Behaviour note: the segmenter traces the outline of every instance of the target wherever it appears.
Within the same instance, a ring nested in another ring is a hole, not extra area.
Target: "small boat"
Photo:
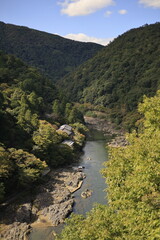
[[[81,171],[86,167],[83,166],[78,166],[78,170]]]

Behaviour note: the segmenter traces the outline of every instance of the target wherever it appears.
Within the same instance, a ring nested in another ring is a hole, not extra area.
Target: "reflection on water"
[[[85,167],[84,172],[86,174],[86,178],[83,183],[82,187],[78,191],[74,193],[76,203],[74,206],[74,211],[75,213],[84,214],[90,210],[93,206],[94,203],[99,203],[106,204],[106,192],[104,192],[104,189],[106,189],[105,179],[101,175],[100,171],[103,167],[103,163],[107,160],[107,155],[105,147],[105,141],[103,140],[99,140],[97,141],[87,141],[85,146],[84,149],[84,153],[82,157],[81,158],[80,165],[82,165]],[[81,198],[81,193],[86,190],[84,189],[88,189],[93,191],[92,196],[86,199]]]
[[[51,226],[43,227],[37,227],[33,228],[32,232],[29,237],[29,240],[54,240],[54,233],[58,233],[57,234],[61,232],[64,226],[64,224],[61,224],[56,227]]]
[[[39,240],[37,239],[42,240],[53,240],[53,236],[52,231],[53,233],[53,227],[37,227],[39,228],[34,228],[31,235],[29,239],[32,240]]]
[[[107,159],[107,154],[105,146],[106,146],[106,139],[105,139],[103,134],[100,132],[96,130],[91,130],[90,134],[83,150],[83,155],[82,155],[78,164],[84,166],[84,172],[86,175],[86,180],[85,178],[82,186],[81,189],[80,189],[74,193],[76,203],[75,203],[74,207],[73,212],[80,214],[84,214],[89,211],[93,207],[94,203],[98,203],[105,204],[107,203],[106,194],[107,193],[103,190],[106,189],[105,179],[104,179],[101,174],[99,170],[103,168],[103,164]],[[53,240],[53,236],[52,232],[53,230],[59,233],[62,229],[64,225],[62,223],[60,226],[56,227],[34,228],[32,233],[30,236],[29,240]],[[87,188],[93,191],[92,196],[88,198],[84,199],[81,197],[81,193]]]

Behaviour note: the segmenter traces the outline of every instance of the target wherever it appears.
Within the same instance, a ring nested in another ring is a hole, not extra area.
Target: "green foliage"
[[[12,148],[10,149],[9,150],[9,156],[11,163],[12,161],[15,166],[14,165],[15,172],[18,176],[18,182],[17,184],[21,186],[28,186],[32,183],[36,181],[40,176],[40,175],[47,165],[45,165],[47,164],[34,156],[34,155],[20,149],[18,150]]]
[[[2,107],[4,100],[3,94],[0,92],[0,109]]]
[[[36,69],[30,68],[18,59],[13,56],[5,55],[2,51],[0,54],[0,73],[5,71],[5,76],[0,74],[0,99],[1,99],[0,103],[2,109],[0,113],[1,117],[1,128],[0,141],[1,141],[8,146],[11,147],[21,148],[23,146],[25,148],[28,143],[25,144],[26,141],[30,142],[29,141],[33,132],[38,128],[38,121],[40,117],[44,114],[44,109],[46,111],[50,111],[53,100],[57,97],[58,93],[57,91],[51,82],[41,75],[39,73]]]
[[[73,150],[69,147],[62,144],[61,144],[63,140],[68,138],[68,134],[67,136],[60,131],[56,131],[56,130],[53,125],[47,122],[48,121],[41,120],[39,124],[39,126],[38,130],[33,133],[33,141],[35,145],[33,147],[34,154],[41,159],[46,161],[49,166],[54,167],[68,163],[70,163],[73,159],[74,155],[73,154]]]
[[[55,129],[54,128],[51,124],[44,120],[41,120],[39,126],[38,130],[33,133],[33,139],[36,145],[44,148],[47,148],[51,143],[56,144],[60,143],[61,141],[61,137],[57,134]]]
[[[0,183],[0,202],[3,201],[5,194],[5,190],[4,183]]]
[[[160,237],[160,224],[159,220],[160,208],[160,191],[159,187],[160,179],[160,140],[160,90],[155,97],[149,98],[144,97],[144,102],[139,105],[139,111],[144,115],[143,126],[139,132],[134,132],[128,135],[129,146],[124,147],[110,148],[109,161],[105,163],[106,168],[102,171],[107,183],[108,206],[103,206],[99,205],[94,207],[91,212],[85,217],[77,215],[73,215],[71,219],[67,220],[67,225],[60,236],[57,237],[57,240],[71,240],[73,239],[82,240],[86,239],[91,240],[120,240],[124,239],[135,240],[158,240]]]
[[[68,124],[69,123],[82,122],[83,123],[84,122],[83,118],[83,114],[75,107],[74,107],[70,110],[69,115],[67,119]]]
[[[21,59],[30,65],[38,68],[44,74],[54,81],[58,80],[59,78],[72,71],[79,65],[87,60],[93,56],[96,52],[102,48],[102,46],[94,43],[84,43],[66,39],[60,36],[38,31],[25,27],[7,24],[0,22],[0,49],[4,51],[9,54],[13,54]],[[32,85],[31,84],[32,80],[28,77],[23,84],[25,87],[31,90]],[[6,71],[3,68],[3,72],[0,73],[5,78]],[[0,63],[4,63],[1,60]],[[18,62],[16,66],[17,69]]]
[[[160,125],[160,100],[159,102],[160,96],[160,91],[158,91],[156,96],[151,98],[144,97],[143,101],[145,101],[141,104],[139,104],[139,111],[142,115],[143,113],[145,118],[144,124],[144,127],[150,131],[155,131],[157,128],[159,131]]]
[[[52,105],[53,107],[53,114],[57,114],[57,125],[59,126],[60,122],[65,123],[65,113],[66,105],[72,107],[68,109],[70,118],[72,112],[72,121],[77,120],[83,121],[83,115],[76,109],[72,103],[67,105],[65,101],[60,101],[60,96],[54,85],[44,77],[35,69],[29,67],[19,60],[12,56],[7,55],[0,51],[0,123],[1,127],[0,132],[0,140],[3,144],[0,147],[0,163],[1,167],[0,172],[0,179],[2,183],[0,186],[0,200],[12,192],[12,188],[14,185],[14,190],[16,191],[23,187],[29,187],[30,184],[38,180],[47,162],[50,167],[55,167],[72,162],[74,158],[74,150],[69,147],[62,144],[62,141],[68,139],[68,135],[60,133],[58,133],[56,125],[40,119],[45,119],[45,116],[49,116],[52,115]],[[52,119],[52,123],[54,123],[54,119]]]
[[[70,124],[77,122],[85,123],[84,122],[84,120],[82,112],[76,105],[77,104],[70,103],[64,102],[66,101],[60,101],[59,99],[55,99],[57,100],[54,100],[52,110],[53,114],[52,115],[52,119],[56,120],[59,119],[59,122],[64,122]]]
[[[89,103],[109,108],[115,111],[115,116],[117,124],[119,124],[123,121],[125,117],[129,119],[131,111],[133,114],[136,110],[138,104],[142,99],[144,94],[147,96],[153,96],[160,87],[160,62],[159,58],[160,52],[159,44],[160,38],[160,23],[150,25],[144,26],[137,29],[133,29],[125,33],[117,38],[107,46],[97,53],[94,57],[83,64],[74,72],[66,76],[58,82],[59,85],[65,93],[67,92],[70,100],[85,103]],[[132,118],[130,118],[131,122]]]
[[[13,168],[13,164],[14,163],[10,162],[9,158],[9,154],[5,149],[3,145],[1,146],[0,147],[0,166],[1,164],[0,173],[0,178],[2,181],[3,177],[5,179],[9,178],[12,174],[13,170],[14,166]]]
[[[93,111],[87,111],[85,114],[85,116],[90,117],[96,118],[97,116],[95,112]]]
[[[38,130],[33,133],[33,141],[35,144],[33,147],[33,148],[35,155],[46,161],[47,161],[48,164],[52,166],[58,165],[59,164],[54,162],[56,162],[55,158],[56,146],[61,142],[61,138],[60,135],[57,134],[56,131],[51,124],[45,121],[40,121],[39,127]]]
[[[68,119],[70,115],[70,112],[72,108],[72,104],[71,103],[67,103],[65,107],[65,118]]]
[[[53,108],[52,106],[53,113],[59,115],[61,112],[60,108],[60,104],[59,100],[56,99],[53,103]]]
[[[56,159],[59,163],[59,165],[64,166],[65,164],[69,164],[73,163],[73,162],[75,158],[75,153],[74,149],[73,149],[65,144],[61,144],[57,149],[57,159]],[[57,165],[56,163],[55,166]]]
[[[77,123],[72,124],[72,126],[74,129],[74,131],[76,131],[80,133],[81,134],[86,135],[88,131],[89,131],[87,127],[81,123],[77,122]]]
[[[16,190],[22,187],[30,187],[30,183],[31,184],[38,180],[44,168],[47,166],[46,163],[35,157],[34,155],[22,150],[23,149],[8,148],[7,150],[4,146],[0,146],[0,166],[1,164],[0,173],[0,201],[4,200],[5,193],[8,194],[8,191],[13,188],[15,190]]]

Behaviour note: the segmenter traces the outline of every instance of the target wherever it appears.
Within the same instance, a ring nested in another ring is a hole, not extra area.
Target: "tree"
[[[121,240],[125,239],[136,240],[158,240],[160,237],[160,223],[159,219],[160,209],[160,191],[159,187],[160,179],[160,140],[160,91],[158,91],[155,97],[149,98],[144,97],[144,102],[138,106],[141,114],[143,113],[143,128],[139,131],[128,134],[129,145],[125,147],[110,148],[109,153],[109,161],[105,163],[106,168],[102,171],[108,185],[107,192],[109,206],[105,206],[99,205],[94,207],[90,213],[85,217],[73,215],[67,222],[67,226],[57,238],[57,240],[71,240],[75,239],[80,240]]]
[[[76,107],[73,107],[69,113],[68,119],[67,119],[69,123],[74,123],[79,122],[83,123],[84,122],[83,115]]]
[[[17,184],[20,186],[30,186],[30,184],[36,181],[40,176],[45,167],[47,166],[45,162],[35,157],[34,155],[22,150],[23,149],[19,149],[17,150],[12,148],[7,150],[9,150],[9,155],[10,161],[14,163],[16,165],[15,170],[16,175],[17,173]]]
[[[65,110],[65,119],[67,120],[70,114],[72,108],[72,104],[70,103],[66,103]]]
[[[2,106],[4,101],[4,97],[2,93],[0,91],[0,110]]]
[[[0,202],[4,200],[5,192],[5,190],[4,183],[0,183]]]
[[[33,147],[35,154],[39,157],[44,160],[46,160],[49,165],[59,165],[57,164],[55,155],[56,156],[58,149],[58,144],[60,144],[62,138],[56,131],[53,125],[44,120],[42,121],[43,120],[39,121],[39,126],[38,130],[33,133],[33,140],[35,144],[35,146]]]
[[[41,111],[44,106],[43,98],[42,97],[38,97],[35,92],[31,92],[28,96],[28,98],[32,112],[36,112],[37,113]]]
[[[41,147],[46,148],[51,144],[57,144],[61,142],[61,138],[57,133],[53,125],[44,120],[40,120],[39,123],[39,128],[38,130],[34,132],[33,137],[33,141],[34,139],[35,144]]]
[[[59,100],[55,99],[57,100],[54,100],[52,109],[54,114],[60,115],[61,113],[60,108],[60,104]]]
[[[12,175],[14,168],[12,161],[11,163],[9,158],[9,154],[6,150],[2,144],[0,147],[0,167],[1,165],[0,170],[0,202],[4,200],[6,189],[6,184],[8,180]]]
[[[9,154],[6,150],[3,145],[1,146],[0,147],[0,167],[1,165],[0,172],[0,179],[6,179],[10,177],[13,171],[14,165],[11,161],[10,163]]]

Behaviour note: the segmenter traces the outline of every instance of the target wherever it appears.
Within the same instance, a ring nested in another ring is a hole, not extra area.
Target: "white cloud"
[[[115,1],[113,0],[63,0],[63,1],[59,3],[62,7],[61,12],[70,16],[78,16],[87,15],[96,12],[96,11],[105,7],[110,6],[115,4]]]
[[[70,33],[72,34],[68,34],[64,36],[66,38],[78,41],[87,42],[92,42],[97,43],[102,45],[106,45],[111,41],[113,41],[113,38],[105,38],[107,39],[99,38],[91,37],[86,35],[82,33],[74,34]]]
[[[123,9],[118,11],[120,13],[118,14],[125,15],[127,12],[127,10]]]
[[[139,3],[143,4],[147,7],[160,8],[160,0],[139,0]]]
[[[106,11],[105,16],[109,17],[112,13],[111,11]]]

